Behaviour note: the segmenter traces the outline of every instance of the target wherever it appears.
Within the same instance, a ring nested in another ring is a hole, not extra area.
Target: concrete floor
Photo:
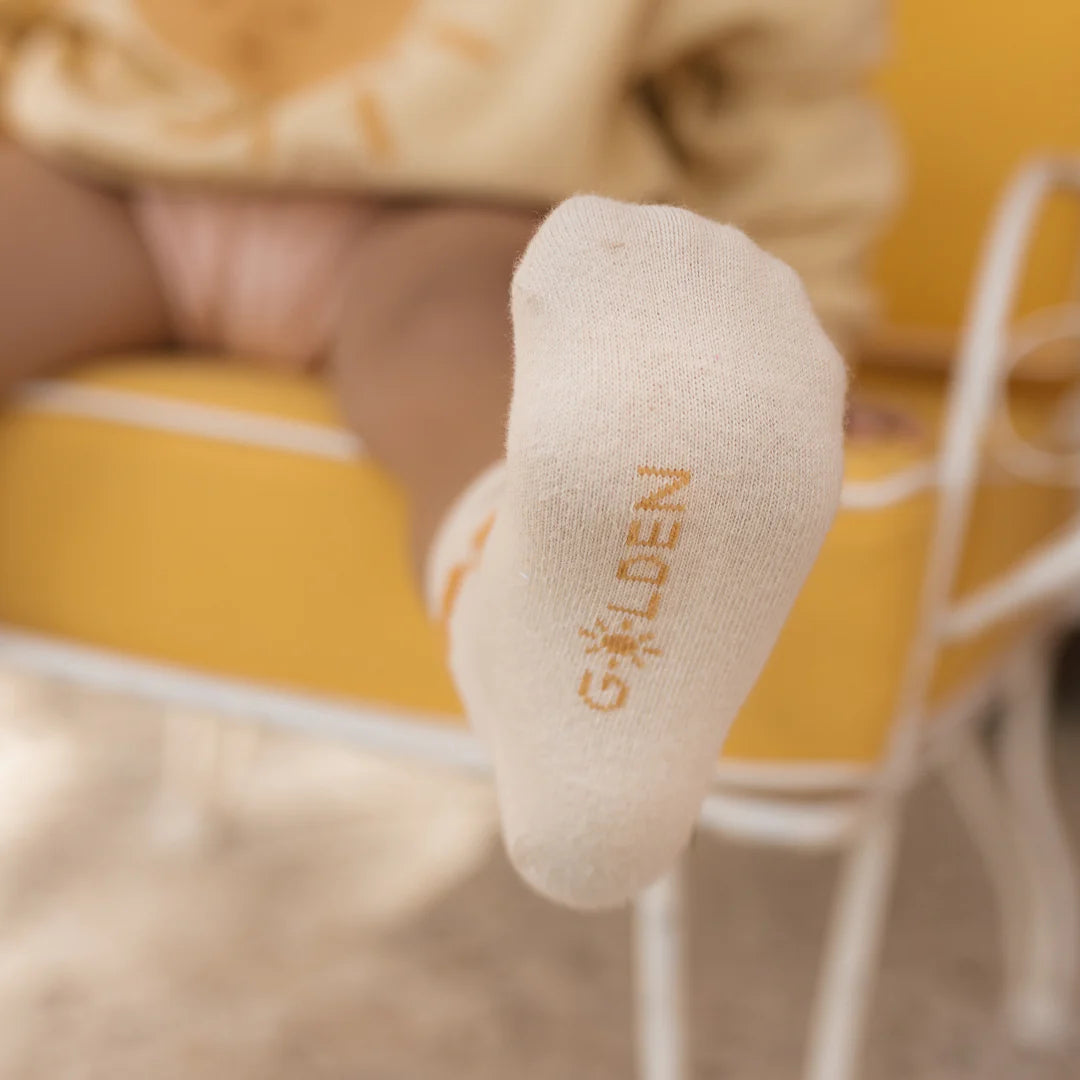
[[[0,1006],[0,1076],[5,1080],[459,1080],[556,1080],[631,1076],[626,914],[581,918],[546,905],[519,886],[492,841],[492,810],[486,789],[439,775],[397,768],[277,735],[266,739],[224,834],[201,850],[162,842],[155,808],[159,716],[129,703],[61,692],[7,679],[0,686]],[[1051,1059],[1012,1052],[996,1023],[998,964],[992,902],[973,854],[940,792],[929,784],[914,801],[863,1074],[876,1080],[1073,1080],[1080,1075],[1080,1047]],[[703,838],[692,857],[694,1058],[701,1080],[787,1080],[796,1076],[835,860],[744,850]],[[1059,763],[1071,823],[1080,834],[1080,726],[1074,725],[1059,740]]]

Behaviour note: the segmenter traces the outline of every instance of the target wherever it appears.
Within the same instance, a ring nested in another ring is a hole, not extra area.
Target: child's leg
[[[347,418],[374,456],[402,481],[410,495],[417,567],[422,566],[435,530],[450,503],[479,472],[503,456],[512,367],[509,287],[514,265],[539,222],[539,215],[528,211],[460,206],[389,208],[364,236],[352,273],[342,328],[330,361],[331,374]]]
[[[169,338],[168,318],[151,263],[122,200],[68,178],[10,144],[0,141],[0,394],[19,379],[49,371],[74,360],[105,352],[160,344]]]
[[[513,277],[513,391],[502,472],[486,476],[452,508],[431,557],[445,572],[451,670],[468,711],[492,753],[507,850],[518,869],[541,892],[572,905],[601,906],[622,902],[664,872],[689,838],[727,729],[763,665],[829,526],[840,492],[845,375],[843,364],[818,324],[796,274],[738,233],[672,207],[636,207],[587,196],[564,202],[535,234]],[[505,282],[528,221],[435,217],[411,225],[432,238],[427,257],[410,267],[425,243],[413,234],[406,259],[400,234],[363,277],[378,300],[373,331],[360,320],[346,327],[335,365],[360,435],[394,467],[429,515],[500,450],[506,381]]]

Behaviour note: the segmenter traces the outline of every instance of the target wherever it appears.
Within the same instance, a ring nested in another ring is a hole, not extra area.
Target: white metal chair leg
[[[688,1080],[685,950],[685,915],[683,893],[683,863],[679,863],[670,874],[641,893],[635,901],[633,916],[638,1080]]]
[[[1034,1047],[1052,1048],[1067,1038],[1072,1019],[1080,943],[1080,912],[1075,865],[1068,837],[1053,795],[1049,743],[1051,711],[1050,664],[1044,643],[1035,640],[1021,652],[1010,674],[1003,725],[1001,751],[1002,766],[1028,895],[1028,913],[1017,981],[1009,988],[1007,1005],[1010,1024],[1017,1040]]]
[[[958,735],[957,742],[950,757],[940,765],[940,776],[984,864],[997,900],[1002,933],[1005,983],[1008,988],[1017,985],[1021,977],[1027,928],[1031,913],[1022,855],[1006,790],[992,762],[987,748],[976,730],[969,728]]]
[[[855,1074],[891,886],[898,842],[902,798],[898,793],[879,797],[844,860],[826,946],[826,951],[812,1017],[805,1076],[806,1080],[851,1080]]]

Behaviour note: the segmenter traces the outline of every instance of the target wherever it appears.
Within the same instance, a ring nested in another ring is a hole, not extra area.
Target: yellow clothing
[[[384,0],[0,0],[0,74],[5,124],[15,137],[63,160],[113,177],[491,197],[548,204],[582,189],[633,200],[672,201],[739,225],[802,271],[823,315],[835,325],[849,325],[864,310],[860,257],[893,193],[893,158],[883,126],[855,84],[875,55],[880,31],[879,0]]]

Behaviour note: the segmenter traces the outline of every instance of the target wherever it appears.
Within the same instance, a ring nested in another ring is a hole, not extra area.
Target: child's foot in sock
[[[541,227],[518,268],[513,285],[515,376],[504,474],[484,480],[452,511],[432,564],[454,601],[450,619],[450,662],[465,705],[492,753],[507,849],[516,868],[541,894],[578,907],[601,907],[623,902],[666,870],[689,838],[730,722],[758,676],[832,520],[841,483],[844,365],[816,321],[797,276],[738,232],[671,207],[636,207],[593,197],[575,197],[558,208]]]

